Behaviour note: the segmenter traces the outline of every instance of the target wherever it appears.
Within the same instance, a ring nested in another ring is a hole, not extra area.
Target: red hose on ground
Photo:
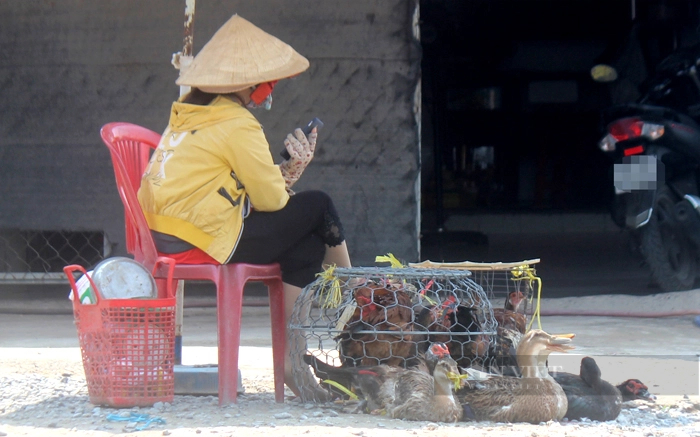
[[[551,310],[549,311],[540,309],[540,316],[578,316],[621,317],[652,318],[670,317],[691,316],[700,315],[700,309],[690,310],[683,310],[659,312],[635,312],[613,311],[592,311],[570,310]]]

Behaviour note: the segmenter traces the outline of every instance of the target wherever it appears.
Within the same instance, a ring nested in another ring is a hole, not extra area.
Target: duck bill
[[[637,396],[639,398],[647,400],[654,402],[656,401],[657,397],[649,392],[647,389],[642,389],[638,391]]]
[[[574,338],[575,334],[555,334],[557,335],[552,335],[549,343],[546,348],[551,351],[561,352],[565,352],[575,349],[575,347],[570,345],[569,344],[573,338]]]

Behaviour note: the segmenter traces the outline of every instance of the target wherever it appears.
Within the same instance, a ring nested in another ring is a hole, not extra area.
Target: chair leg
[[[220,277],[217,286],[217,315],[218,337],[218,394],[220,406],[227,405],[237,402],[238,362],[239,354],[242,308],[242,298],[245,281],[238,281],[239,274],[232,277]]]
[[[180,280],[176,282],[176,298],[175,343],[175,364],[180,365],[182,364],[182,333],[184,310],[184,280]]]
[[[284,379],[285,375],[284,371],[285,357],[286,332],[284,306],[284,298],[282,281],[278,279],[264,281],[268,288],[270,313],[271,317],[273,362],[274,376],[275,398],[276,402],[280,403],[284,402]]]

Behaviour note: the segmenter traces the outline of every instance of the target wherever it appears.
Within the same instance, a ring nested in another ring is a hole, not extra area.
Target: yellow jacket
[[[276,211],[284,207],[289,199],[280,170],[274,163],[261,125],[247,109],[227,98],[219,96],[208,105],[204,106],[175,102],[172,106],[169,124],[143,175],[138,197],[149,226],[153,230],[175,236],[201,249],[221,263],[226,263],[234,252],[251,206],[259,211]]]

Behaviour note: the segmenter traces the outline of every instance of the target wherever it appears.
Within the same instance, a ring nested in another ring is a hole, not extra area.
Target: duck
[[[621,392],[617,387],[601,378],[601,370],[593,358],[586,356],[581,359],[579,375],[563,372],[553,372],[552,376],[560,385],[566,394],[568,405],[567,411],[564,417],[570,420],[580,420],[584,418],[600,421],[607,421],[616,419],[620,413],[623,400]]]
[[[650,393],[647,386],[643,382],[638,379],[627,379],[627,380],[615,386],[621,393],[623,402],[638,400],[646,400],[652,402],[656,402],[656,396]]]
[[[648,391],[648,387],[638,379],[629,379],[615,386],[601,378],[601,371],[595,360],[590,357],[583,357],[581,362],[579,375],[563,372],[558,372],[551,374],[562,387],[567,396],[568,408],[565,417],[570,420],[580,420],[584,418],[600,421],[609,421],[617,418],[624,402],[640,399],[655,401],[656,397]]]
[[[422,365],[409,369],[382,364],[374,366],[334,367],[316,362],[313,366],[334,381],[350,379],[349,388],[360,393],[364,399],[361,410],[373,414],[384,414],[392,418],[415,421],[447,422],[452,423],[461,420],[463,409],[454,395],[455,381],[460,380],[458,364],[451,358],[448,347],[443,343],[433,343],[426,352]]]
[[[457,364],[451,356],[448,348],[443,344],[431,345],[431,352],[436,358],[433,364],[428,361],[428,366],[432,367],[432,375],[416,370],[407,370],[399,375],[394,385],[394,391],[395,395],[393,401],[385,407],[389,416],[393,418],[415,421],[424,421],[453,423],[461,420],[463,409],[454,394],[454,384],[460,373]]]
[[[507,376],[487,373],[487,377],[475,378],[471,376],[462,382],[456,393],[457,398],[463,407],[463,418],[481,421],[506,422],[526,422],[536,424],[553,420],[561,420],[565,416],[568,405],[566,395],[561,387],[548,372],[546,362],[551,352],[566,352],[574,347],[569,345],[574,334],[553,335],[539,329],[531,329],[522,338],[517,349],[518,364],[522,373],[522,377]],[[468,375],[471,369],[464,369]]]

